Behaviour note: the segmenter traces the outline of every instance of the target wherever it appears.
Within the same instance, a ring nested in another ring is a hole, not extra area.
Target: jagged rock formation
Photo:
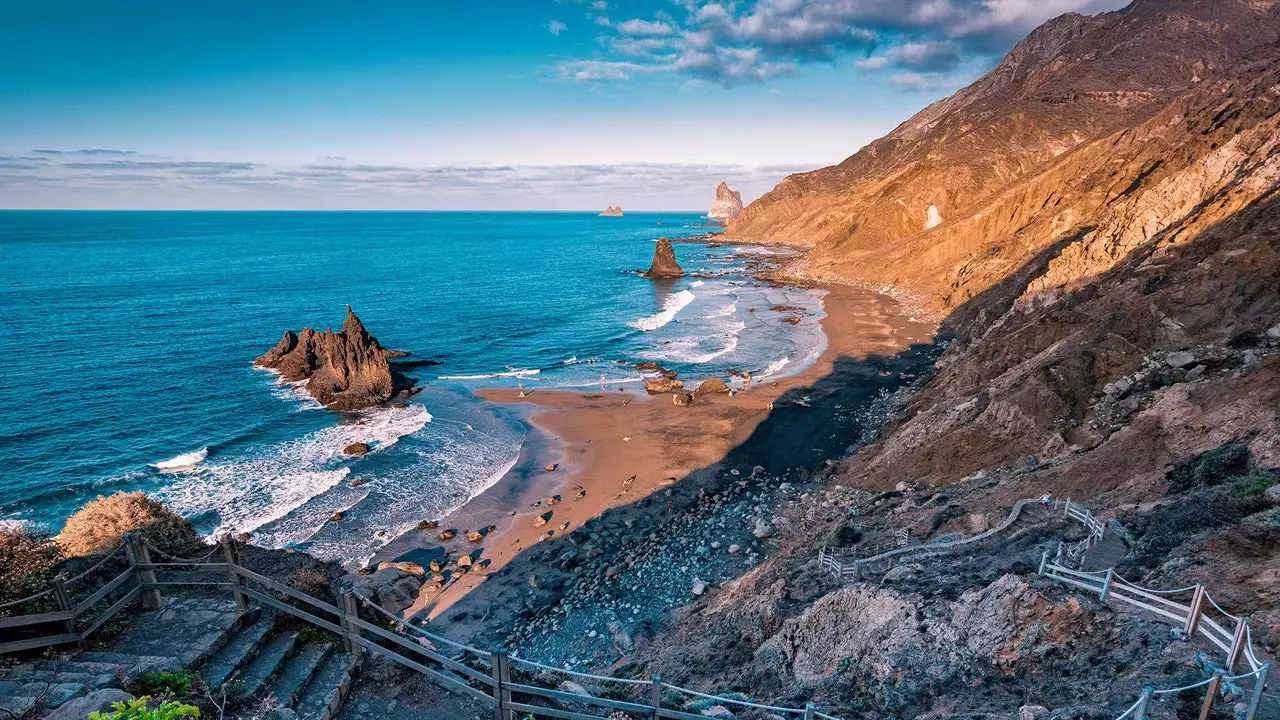
[[[649,278],[674,278],[683,277],[685,273],[676,260],[671,241],[667,238],[660,238],[657,242],[651,266],[645,274]]]
[[[329,330],[319,333],[308,327],[298,334],[287,330],[278,344],[268,352],[254,361],[255,365],[275,370],[290,382],[307,380],[306,390],[316,399],[331,409],[347,411],[372,407],[396,397],[406,397],[416,391],[412,380],[391,367],[387,358],[403,356],[401,352],[384,349],[366,329],[348,305],[347,316],[340,333]]]
[[[740,193],[731,189],[726,182],[722,182],[716,189],[716,198],[707,214],[708,219],[726,221],[737,217],[742,211],[743,207]]]
[[[597,215],[601,217],[621,217],[625,214],[620,206],[608,206],[605,210]]]
[[[1002,281],[1043,253],[1057,258],[1028,289],[1028,296],[1051,296],[1111,267],[1129,251],[1163,231],[1184,235],[1194,209],[1201,227],[1231,214],[1269,190],[1280,170],[1274,157],[1274,118],[1268,116],[1280,28],[1280,4],[1247,0],[1145,0],[1100,16],[1062,15],[1031,32],[991,73],[947,99],[935,103],[839,165],[789,177],[730,222],[726,236],[814,247],[786,270],[791,276],[893,288],[915,296],[928,308],[944,314]]]

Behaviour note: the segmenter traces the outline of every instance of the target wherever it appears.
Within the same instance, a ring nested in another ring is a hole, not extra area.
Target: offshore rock
[[[319,333],[308,327],[298,334],[288,330],[274,348],[254,361],[254,365],[276,370],[289,382],[307,380],[306,391],[330,409],[346,411],[363,409],[381,404],[395,397],[404,397],[416,391],[413,381],[392,368],[387,357],[400,357],[405,353],[384,349],[366,329],[348,305],[347,316],[340,333],[329,330]]]
[[[645,275],[652,278],[674,278],[683,277],[685,273],[676,260],[671,241],[667,238],[660,238],[657,242],[651,266]]]
[[[608,206],[605,210],[597,215],[601,217],[621,217],[625,214],[620,206]]]
[[[716,198],[707,214],[708,219],[725,221],[735,218],[742,212],[743,206],[740,193],[731,189],[726,182],[721,182],[716,190]]]

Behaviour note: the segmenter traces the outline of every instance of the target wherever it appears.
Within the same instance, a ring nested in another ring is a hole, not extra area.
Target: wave
[[[753,376],[753,380],[761,380],[773,376],[779,372],[790,363],[790,357],[784,357],[770,363],[762,372],[757,375]]]
[[[723,334],[727,339],[723,346],[717,349],[708,351],[703,348],[702,343],[699,339],[691,338],[676,340],[664,345],[662,349],[652,354],[655,358],[676,362],[680,362],[692,364],[704,364],[734,352],[739,347],[739,335],[746,327],[745,322],[737,321],[727,328]]]
[[[433,418],[423,405],[411,404],[404,408],[382,408],[360,415],[358,421],[322,428],[296,439],[254,448],[247,454],[228,458],[222,462],[202,465],[157,493],[178,512],[188,517],[216,513],[224,530],[251,531],[284,517],[313,498],[341,483],[350,473],[350,458],[343,454],[343,448],[357,442],[369,443],[375,453],[383,452],[403,437],[419,431]]]
[[[691,288],[695,288],[703,286],[705,284],[703,280],[694,280],[690,285]]]
[[[683,290],[667,297],[660,312],[648,317],[642,318],[629,324],[633,327],[646,332],[658,329],[674,320],[677,314],[696,299],[696,295],[688,290]]]
[[[178,455],[171,459],[152,464],[152,467],[163,472],[177,472],[191,470],[203,462],[208,457],[208,447],[204,447],[198,450]]]
[[[486,374],[456,375],[448,376],[438,376],[438,380],[479,380],[499,378],[525,378],[540,375],[541,369],[510,369],[506,372]]]

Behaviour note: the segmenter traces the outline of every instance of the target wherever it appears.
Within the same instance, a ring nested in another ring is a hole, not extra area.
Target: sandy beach
[[[675,405],[670,394],[652,396],[630,392],[583,392],[535,390],[522,397],[513,389],[476,390],[476,395],[493,402],[512,404],[523,416],[529,432],[516,465],[499,482],[441,521],[440,527],[406,533],[382,549],[373,562],[403,560],[424,564],[431,559],[469,554],[478,562],[475,570],[455,577],[440,593],[426,588],[405,616],[436,618],[482,582],[540,541],[575,530],[606,511],[641,500],[680,482],[714,474],[694,472],[716,465],[731,449],[741,446],[769,416],[788,410],[780,400],[788,391],[812,387],[836,372],[836,363],[877,355],[887,357],[929,340],[935,328],[925,320],[907,317],[892,298],[853,288],[831,288],[823,301],[826,316],[820,321],[827,341],[824,353],[800,372],[774,380],[767,379],[730,394],[707,395],[684,407]],[[773,452],[762,454],[760,462],[774,464],[770,471],[807,466],[804,448],[792,438],[779,437]],[[808,399],[790,392],[784,404],[802,409],[808,406]],[[441,529],[455,529],[457,537],[443,543],[439,538]],[[468,530],[483,530],[481,542],[466,540]],[[803,428],[805,424],[788,421],[777,426]]]

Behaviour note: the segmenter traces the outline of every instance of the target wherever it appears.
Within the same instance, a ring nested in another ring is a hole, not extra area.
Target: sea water
[[[782,250],[677,241],[676,256],[691,277],[652,281],[633,272],[648,266],[657,237],[693,238],[709,232],[696,214],[638,213],[607,219],[587,213],[144,212],[0,212],[0,522],[27,522],[56,533],[68,515],[96,495],[141,488],[192,519],[201,531],[250,531],[259,545],[300,547],[324,557],[360,560],[420,520],[442,516],[493,484],[515,463],[526,430],[510,409],[482,401],[470,392],[481,386],[635,391],[650,373],[633,364],[650,360],[676,371],[689,384],[738,369],[760,379],[799,371],[821,351],[821,292],[755,282],[747,270],[752,258]],[[349,303],[384,347],[412,352],[412,360],[438,363],[409,370],[425,389],[407,403],[355,413],[331,413],[292,385],[251,364],[288,329],[340,327]],[[357,441],[374,446],[366,458],[346,457],[341,449]],[[339,531],[326,521],[338,509],[346,512]]]

